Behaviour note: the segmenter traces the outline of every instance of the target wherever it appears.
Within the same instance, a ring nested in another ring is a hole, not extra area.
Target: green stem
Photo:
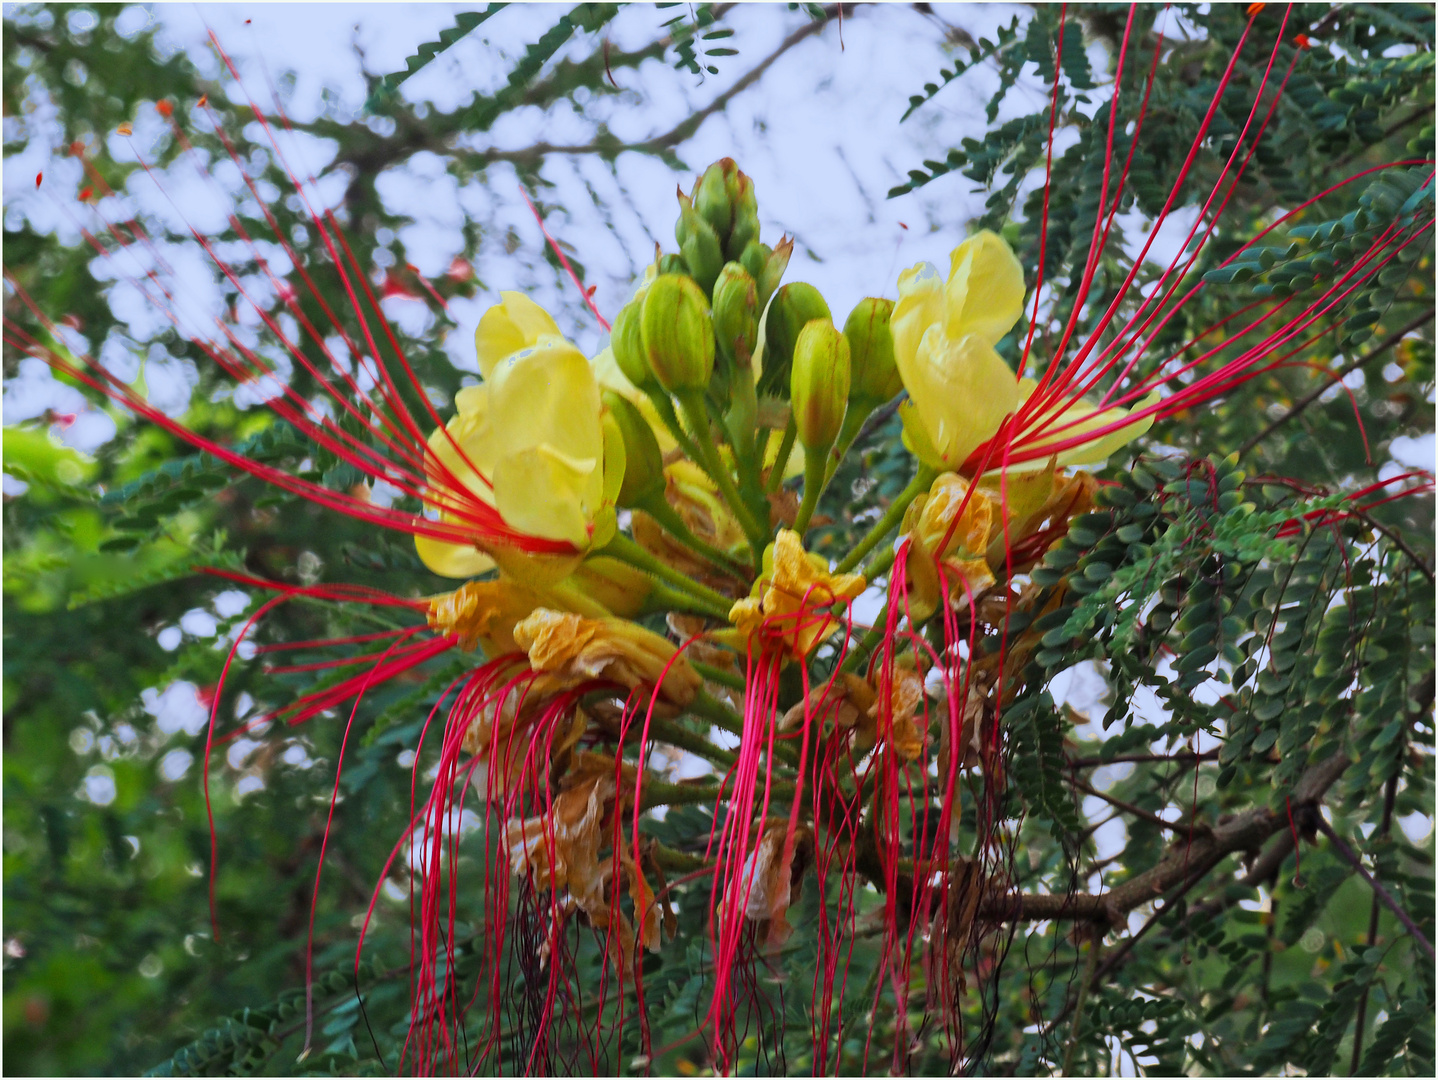
[[[690,393],[679,399],[679,404],[693,432],[699,463],[713,480],[747,536],[752,547],[756,566],[760,564],[764,548],[768,539],[766,532],[754,518],[740,496],[733,479],[724,465],[713,438],[712,428],[703,403],[702,393]]]
[[[736,364],[732,403],[724,420],[744,494],[758,496],[758,503],[763,503],[762,493],[761,460],[756,463],[757,401],[751,367],[746,364]]]
[[[685,455],[692,460],[699,461],[700,453],[684,430],[674,409],[672,399],[661,389],[645,391],[655,406],[659,416]]]
[[[746,688],[746,681],[744,676],[737,671],[724,669],[697,661],[691,661],[691,665],[700,675],[709,680],[734,689],[742,690]]]
[[[861,402],[851,399],[839,434],[832,451],[826,458],[827,462],[823,482],[827,486],[862,428],[865,421],[876,406],[866,401]]]
[[[895,561],[896,555],[894,548],[890,546],[877,553],[864,567],[861,573],[867,583],[871,583],[878,577],[890,569]]]
[[[646,777],[642,783],[640,802],[641,810],[663,805],[681,805],[711,802],[717,800],[721,789],[716,785],[677,784]]]
[[[849,572],[862,561],[864,557],[892,531],[899,526],[910,503],[930,486],[939,472],[928,465],[920,463],[917,468],[915,475],[909,484],[893,501],[887,510],[855,548],[837,565],[836,572]]]
[[[703,612],[726,621],[733,602],[718,592],[694,581],[656,558],[624,534],[619,533],[602,549],[603,553],[651,574],[692,598],[694,603],[702,605]]]
[[[765,488],[766,492],[771,494],[777,492],[782,485],[785,471],[797,436],[797,426],[792,414],[785,428],[783,436],[774,465]]]
[[[852,647],[841,669],[844,673],[856,673],[874,649],[883,641],[884,635],[883,628],[887,620],[888,607],[887,602],[880,612],[874,624],[865,634],[858,644]]]
[[[825,472],[826,455],[818,452],[812,452],[805,446],[805,467],[803,496],[794,525],[794,529],[802,539],[811,518],[826,485]]]
[[[721,729],[742,737],[743,727],[742,718],[713,696],[701,690],[688,707],[690,712],[697,716],[709,721]]]
[[[689,711],[696,716],[709,721],[721,729],[741,737],[743,733],[743,720],[725,705],[704,691],[700,692],[689,706]],[[798,765],[799,753],[796,747],[776,740],[774,747],[774,755],[794,766]]]
[[[1082,1029],[1082,1023],[1087,992],[1094,973],[1102,939],[1097,936],[1089,943],[1089,952],[1084,979],[1080,981],[1075,1009],[1069,1037],[1064,1053],[1062,1075],[1072,1075],[1072,1066]]]
[[[706,543],[695,535],[685,524],[682,518],[664,498],[662,494],[656,494],[637,503],[638,508],[646,512],[676,539],[722,571],[732,574],[745,582],[751,577],[749,570],[727,553]]]
[[[669,745],[688,751],[726,768],[734,764],[738,756],[732,752],[715,747],[704,737],[684,727],[677,722],[655,717],[650,721],[649,730],[652,737]]]
[[[698,598],[687,592],[681,592],[662,582],[655,582],[650,598],[651,604],[650,610],[682,612],[712,618],[717,617],[715,607],[709,602]]]

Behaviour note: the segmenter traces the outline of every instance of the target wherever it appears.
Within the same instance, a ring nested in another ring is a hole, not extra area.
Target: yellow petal
[[[560,338],[546,338],[536,345],[512,355],[493,371],[488,412],[495,460],[545,443],[570,458],[600,460],[602,455],[601,404],[598,387],[587,359],[572,345]],[[596,502],[601,490],[601,473],[595,472]]]
[[[482,375],[487,381],[496,365],[518,350],[535,345],[542,336],[559,336],[559,329],[545,310],[520,292],[501,292],[502,302],[489,308],[482,318],[476,331],[476,351]]]
[[[895,355],[902,376],[905,362],[911,363],[928,328],[942,323],[944,316],[943,285],[936,270],[930,264],[919,264],[900,274],[898,289],[899,298],[891,316],[890,330],[894,345]]]
[[[456,591],[431,598],[428,616],[429,625],[441,634],[456,634],[459,638],[459,649],[470,652],[480,644],[489,658],[520,651],[513,638],[513,627],[542,604],[538,594],[513,582],[499,579],[485,582],[469,582]]]
[[[546,443],[507,455],[496,465],[493,477],[495,504],[505,522],[518,531],[541,538],[566,541],[581,550],[589,545],[589,524],[598,507],[588,496],[601,465],[596,458],[574,458]]]
[[[1121,421],[1131,413],[1153,407],[1161,398],[1159,391],[1155,391],[1130,409],[1115,407],[1100,410],[1086,399],[1072,405],[1055,419],[1045,422],[1041,433],[1033,442],[1040,449],[1046,441],[1057,444]],[[1152,425],[1154,418],[1151,414],[1095,438],[1091,441],[1057,452],[1059,467],[1080,466],[1091,468],[1100,467],[1110,455],[1147,432]]]
[[[481,384],[459,388],[455,396],[455,404],[457,415],[462,416],[483,411],[487,408],[488,396],[488,385]]]
[[[944,468],[944,462],[933,445],[932,440],[912,400],[906,400],[899,406],[899,414],[903,428],[902,439],[904,446],[920,461],[932,467],[940,469]]]
[[[974,450],[997,432],[1004,417],[1015,410],[1020,399],[1017,377],[988,343],[976,335],[953,339],[945,336],[942,326],[934,325],[927,330],[914,357],[898,362],[902,378],[934,449],[945,468],[957,469]]]
[[[454,578],[471,578],[493,569],[495,564],[491,557],[471,546],[450,543],[423,535],[415,535],[415,544],[418,555],[427,568],[439,576]]]
[[[454,417],[447,426],[432,433],[428,442],[431,454],[426,463],[431,489],[426,504],[442,510],[455,510],[463,498],[463,492],[456,489],[456,485],[492,506],[493,499],[490,487],[482,477],[492,472],[493,465],[491,432],[488,420],[488,396],[486,388],[478,387],[484,393],[469,400],[470,409]]]
[[[1022,268],[1007,241],[985,229],[958,246],[952,254],[950,278],[945,288],[946,335],[952,339],[972,334],[992,346],[1013,328],[1023,312],[1024,285]]]

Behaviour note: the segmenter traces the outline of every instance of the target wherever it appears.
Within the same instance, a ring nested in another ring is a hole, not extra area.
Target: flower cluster
[[[1030,538],[1058,535],[1087,505],[1092,479],[1067,468],[1099,463],[1153,422],[1078,397],[1024,436],[1015,421],[1037,389],[994,350],[1023,315],[1024,271],[1004,239],[983,231],[956,248],[947,281],[927,265],[903,273],[896,302],[866,297],[839,327],[812,285],[783,281],[792,244],[761,242],[752,181],[728,159],[711,166],[680,204],[677,254],[659,255],[614,323],[608,347],[588,361],[534,302],[510,292],[481,318],[475,340],[483,382],[458,395],[455,415],[427,440],[424,501],[429,516],[463,529],[452,495],[457,489],[497,510],[507,534],[474,526],[461,542],[415,536],[425,566],[467,583],[430,601],[430,626],[496,662],[508,656],[528,671],[454,710],[483,800],[501,807],[510,872],[546,901],[544,957],[557,956],[569,920],[580,918],[606,938],[619,972],[635,972],[634,948],[659,949],[672,922],[644,868],[706,866],[712,878],[715,981],[708,1030],[721,1063],[733,1055],[734,973],[761,943],[782,943],[806,859],[846,859],[880,882],[914,858],[934,867],[928,890],[944,892],[946,844],[893,834],[878,849],[856,821],[880,822],[900,783],[924,787],[941,758],[948,773],[977,763],[984,689],[957,687],[955,664],[894,630],[992,617],[990,596],[1007,612],[1015,555]],[[917,459],[915,482],[838,565],[805,546],[821,495],[872,413],[901,396],[905,441]],[[663,749],[702,760],[717,774],[716,832],[707,852],[677,851],[641,839],[641,815],[677,791],[655,764]],[[853,625],[851,605],[874,579],[890,578],[883,649]],[[1005,457],[1054,438],[1063,431],[1065,447],[1009,465]],[[706,735],[715,726],[739,736],[737,753],[715,746]],[[511,536],[562,542],[564,551],[538,551]],[[676,639],[648,629],[663,614]],[[954,701],[957,726],[939,721]]]
[[[418,601],[340,586],[284,587],[273,603],[302,595],[424,612],[365,672],[278,712],[295,723],[357,698],[373,685],[450,651],[478,657],[433,706],[444,733],[412,845],[427,848],[418,863],[414,1055],[421,1072],[459,1061],[446,1039],[467,992],[452,983],[457,860],[442,858],[442,838],[469,798],[487,823],[483,896],[490,1002],[500,998],[500,967],[517,956],[540,1003],[534,1053],[550,1041],[559,1012],[605,1017],[638,1003],[640,1058],[649,1059],[641,953],[669,948],[680,926],[672,890],[699,897],[705,932],[691,941],[710,971],[702,1029],[717,1069],[732,1068],[743,1035],[736,1019],[766,951],[783,946],[803,887],[818,889],[814,1071],[824,1072],[844,964],[862,915],[881,936],[878,973],[902,1002],[919,948],[931,986],[958,986],[976,910],[1004,884],[982,862],[1004,776],[1002,714],[1056,598],[1026,576],[1101,489],[1094,472],[1159,419],[1237,386],[1290,337],[1305,314],[1197,378],[1175,379],[1136,360],[1188,296],[1171,297],[1209,235],[1189,236],[1181,260],[1136,301],[1122,282],[1128,324],[1112,325],[1117,301],[1080,343],[1068,331],[1036,348],[1043,268],[1023,265],[1001,235],[980,230],[954,248],[947,274],[925,264],[899,274],[892,298],[865,297],[840,322],[814,286],[786,279],[794,243],[763,241],[754,182],[728,158],[711,165],[679,200],[675,252],[657,253],[598,353],[589,358],[531,298],[509,291],[480,320],[474,341],[481,378],[440,415],[400,352],[407,385],[375,357],[377,337],[399,347],[366,280],[336,256],[333,268],[350,296],[369,299],[380,335],[356,298],[353,325],[319,332],[300,308],[300,291],[270,276],[290,320],[264,320],[324,398],[324,410],[288,386],[268,406],[317,450],[400,493],[392,506],[295,475],[193,432],[91,358],[77,358],[14,328],[14,342],[163,429],[288,492],[412,538],[421,563],[455,587]],[[848,550],[828,552],[815,540],[821,499],[866,431],[896,408],[913,476]],[[238,334],[223,334],[195,344],[237,382],[283,386],[272,361]],[[615,977],[581,1006],[569,941],[591,931]],[[677,806],[705,806],[706,830],[673,847],[651,825]],[[975,847],[960,854],[961,779],[982,790]],[[347,249],[332,216],[312,213],[328,250]],[[880,610],[860,623],[853,608],[867,591]],[[62,337],[16,283],[16,293],[57,341]],[[135,285],[163,311],[169,298]],[[502,1044],[497,1006],[490,1048]]]

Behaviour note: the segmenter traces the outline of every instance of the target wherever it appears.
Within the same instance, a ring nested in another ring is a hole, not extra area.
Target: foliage
[[[1415,843],[1397,823],[1434,812],[1432,500],[1371,490],[1395,440],[1432,434],[1433,15],[1430,6],[1303,4],[1247,16],[1239,5],[1039,7],[954,57],[894,119],[941,107],[977,69],[998,71],[985,134],[923,163],[889,194],[969,181],[991,192],[984,216],[949,228],[1000,230],[1053,297],[1034,338],[1037,375],[1070,317],[1101,208],[1106,171],[1133,167],[1079,330],[1159,281],[1163,267],[1136,260],[1242,36],[1285,35],[1273,76],[1286,89],[1207,249],[1177,276],[1204,289],[1156,333],[1164,356],[1263,296],[1310,303],[1385,229],[1402,238],[1391,261],[1318,315],[1286,358],[1212,403],[1156,425],[1138,456],[1118,455],[1090,507],[1045,551],[1005,632],[976,640],[974,659],[1007,656],[1014,688],[1003,709],[1002,902],[980,907],[959,1009],[960,1052],[924,1024],[930,982],[897,1002],[881,978],[877,937],[856,937],[834,1013],[830,1068],[870,1072],[891,1054],[915,1074],[978,1071],[1020,1074],[1357,1072],[1432,1075],[1433,969],[1417,944],[1313,822],[1322,813],[1432,942],[1434,833]],[[410,1019],[410,874],[385,862],[411,827],[415,776],[434,761],[425,721],[469,663],[452,652],[300,727],[277,723],[208,751],[209,806],[197,781],[207,754],[203,724],[231,642],[261,601],[199,567],[303,586],[340,581],[416,598],[442,591],[407,541],[275,491],[111,409],[119,433],[90,456],[62,450],[39,423],[6,428],[5,472],[29,488],[5,499],[5,1041],[13,1072],[369,1075],[401,1069]],[[452,177],[480,176],[497,159],[461,148],[517,110],[614,94],[613,71],[654,62],[711,78],[734,52],[724,5],[658,6],[650,44],[626,54],[604,40],[619,5],[580,5],[555,17],[504,73],[502,86],[452,114],[424,117],[396,91],[406,79],[503,5],[469,13],[370,90],[383,124],[320,119],[297,127],[338,143],[331,173],[347,178],[341,213],[359,265],[394,265],[389,284],[416,293],[376,178],[419,152],[439,153]],[[111,131],[164,101],[194,117],[203,94],[230,133],[242,118],[180,53],[162,54],[152,30],[122,34],[119,9],[54,6],[7,12],[3,63],[7,153],[30,137],[10,124],[47,99],[106,184],[122,192],[140,168],[100,152]],[[195,378],[185,424],[205,437],[342,493],[361,477],[287,426],[242,405],[205,356],[171,328],[133,342],[88,251],[26,221],[7,222],[8,274],[98,350],[113,341],[141,363],[154,343]],[[676,937],[642,963],[654,1073],[693,1071],[709,1063],[697,1039],[713,982],[709,875],[692,877],[723,811],[677,800],[640,827],[676,899]],[[352,674],[305,664],[365,656],[357,637],[406,625],[388,610],[294,596],[260,623],[261,647],[339,641],[322,650],[237,659],[221,702],[224,731]],[[746,1069],[810,1072],[820,935],[843,897],[808,870],[789,916],[796,930],[746,990]],[[893,412],[878,415],[835,474],[810,535],[814,550],[839,558],[900,495],[913,470]],[[535,1050],[537,974],[512,943],[457,1041],[486,1039],[497,1016],[508,1064]],[[1268,53],[1242,49],[1180,202],[1194,220],[1243,132]],[[471,989],[486,966],[480,870],[493,842],[475,828],[453,840],[475,892],[459,896],[452,938],[430,961]],[[579,1035],[617,1017],[595,1012],[559,1034],[540,1066],[642,1072],[626,1028],[581,1049]],[[298,204],[240,200],[238,227],[296,238],[324,296],[341,290]],[[402,345],[441,412],[465,383],[438,343],[452,323],[442,312]],[[570,924],[567,960],[586,988],[606,979],[603,935]],[[605,132],[589,153],[671,156],[683,137],[634,147]],[[855,920],[878,926],[885,900],[876,874],[856,889]],[[958,846],[974,845],[985,792],[964,788]],[[458,274],[428,283],[447,300],[489,289]],[[21,363],[8,320],[29,318],[7,287],[6,376]],[[288,190],[282,162],[257,154],[255,182]],[[465,259],[507,237],[467,222]],[[1112,102],[1117,43],[1134,19],[1117,110]],[[1048,99],[1015,92],[1058,76],[1054,143]],[[357,970],[357,923],[384,881]],[[528,181],[552,148],[509,157]],[[999,347],[1012,363],[1022,354],[1026,320]],[[181,161],[179,140],[162,139],[154,166]],[[838,13],[795,4],[794,26]],[[219,139],[196,129],[194,142],[222,161]],[[219,938],[208,924],[212,856]],[[1103,687],[1085,703],[1072,690],[1086,679]],[[1332,190],[1337,179],[1406,161]],[[1324,196],[1275,227],[1276,214]],[[264,145],[246,128],[241,156]]]

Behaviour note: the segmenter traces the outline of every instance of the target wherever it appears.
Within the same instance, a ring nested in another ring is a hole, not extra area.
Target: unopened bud
[[[832,324],[830,311],[818,290],[808,283],[792,283],[780,289],[769,307],[765,325],[765,348],[762,360],[763,373],[760,393],[774,393],[786,383],[800,332],[810,320],[821,319]]]
[[[656,271],[658,275],[673,274],[688,274],[688,268],[682,256],[674,253],[666,253],[658,257],[656,264]]]
[[[732,175],[726,174],[726,189],[732,211],[732,223],[725,247],[727,256],[731,259],[737,259],[750,243],[757,241],[760,229],[757,210],[757,203],[752,179],[736,168]]]
[[[693,207],[711,227],[719,238],[729,235],[733,216],[725,176],[726,166],[729,171],[737,173],[737,167],[732,159],[725,158],[709,166],[695,185],[693,197]]]
[[[763,273],[773,249],[767,245],[756,240],[750,242],[743,250],[738,260],[747,272],[757,281]]]
[[[728,361],[747,367],[751,361],[757,338],[759,310],[756,284],[751,275],[737,261],[726,264],[715,285],[713,297],[713,321],[718,348]]]
[[[771,252],[759,274],[755,275],[758,288],[761,308],[778,287],[789,262],[793,247],[793,241],[785,236]]]
[[[791,402],[799,441],[810,454],[823,455],[833,446],[842,425],[850,390],[850,347],[845,337],[825,317],[812,319],[803,326],[794,349],[790,380]]]
[[[636,298],[620,310],[611,328],[611,350],[616,362],[627,379],[638,389],[656,388],[654,375],[649,366],[643,343],[641,328],[642,298]]]
[[[724,261],[721,242],[716,231],[693,207],[683,209],[676,227],[676,235],[684,262],[690,274],[707,295],[712,291],[713,284],[723,266]]]
[[[690,277],[663,273],[651,282],[643,302],[641,324],[645,353],[651,370],[663,388],[676,396],[691,391],[702,391],[708,386],[713,370],[715,348],[713,326],[704,294]]]
[[[844,335],[850,347],[851,369],[851,395],[854,400],[872,406],[889,400],[902,390],[902,382],[895,363],[893,343],[889,327],[894,301],[872,297],[861,300],[849,315],[844,327]]]
[[[615,503],[622,508],[633,507],[656,495],[662,497],[665,484],[662,452],[652,429],[638,408],[624,396],[613,390],[604,390],[601,396],[622,439],[625,462],[623,478]]]

